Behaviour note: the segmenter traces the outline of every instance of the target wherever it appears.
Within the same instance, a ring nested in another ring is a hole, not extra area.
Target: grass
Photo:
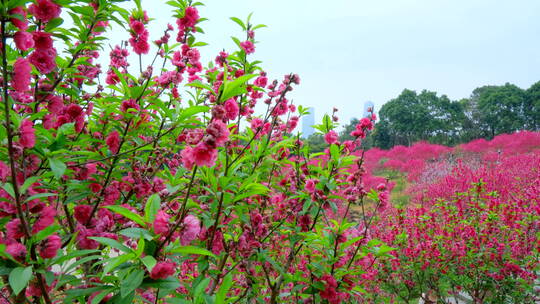
[[[390,194],[390,201],[395,207],[399,209],[403,208],[409,204],[410,196],[405,193],[410,183],[407,180],[406,175],[400,172],[388,169],[378,170],[379,171],[374,172],[374,175],[382,177],[388,179],[389,182],[394,182],[395,185]],[[348,219],[354,222],[361,222],[363,212],[371,212],[375,208],[376,204],[375,202],[365,197],[364,204],[364,210],[361,205],[353,204],[351,205],[349,214]]]
[[[409,204],[410,196],[405,192],[410,184],[407,180],[406,174],[396,171],[388,169],[383,169],[373,172],[374,176],[379,176],[385,178],[390,182],[396,183],[390,194],[390,200],[393,205],[397,208],[402,208]]]

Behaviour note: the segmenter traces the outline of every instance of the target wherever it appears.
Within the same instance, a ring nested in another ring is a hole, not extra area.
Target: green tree
[[[540,82],[537,82],[526,91],[512,84],[508,83],[502,86],[485,86],[477,88],[473,91],[470,97],[456,101],[450,100],[446,95],[438,96],[436,92],[424,90],[418,94],[414,91],[406,89],[397,97],[384,104],[379,112],[380,120],[376,125],[371,137],[374,145],[383,148],[390,148],[396,145],[409,145],[417,141],[424,140],[438,144],[453,145],[479,138],[491,138],[502,133],[510,133],[520,130],[540,130]]]
[[[438,97],[436,93],[434,92],[423,90],[418,96],[420,106],[427,108],[428,117],[425,118],[424,122],[418,125],[425,127],[422,131],[422,140],[426,140],[433,143],[449,145],[455,144],[457,141],[462,128],[462,123],[464,119],[464,115],[462,105],[458,102],[453,102],[445,95]]]
[[[374,141],[377,146],[382,147],[392,146],[397,144],[410,145],[415,142],[421,140],[426,140],[434,143],[445,144],[454,144],[457,140],[462,129],[462,121],[466,119],[463,110],[463,106],[458,102],[453,102],[445,95],[437,96],[437,93],[425,90],[418,94],[414,91],[406,89],[396,98],[391,100],[384,105],[379,113],[380,117],[380,121],[376,126],[377,131],[374,134]]]
[[[325,150],[324,149],[328,147],[328,144],[325,143],[324,136],[320,133],[314,133],[307,138],[306,142],[310,149],[310,152],[315,153],[321,152]]]
[[[378,147],[382,149],[388,149],[392,148],[395,144],[395,137],[392,133],[392,131],[389,126],[388,121],[384,120],[377,123],[373,132],[371,136],[373,139],[373,144]]]
[[[484,130],[481,126],[480,119],[479,121],[480,113],[477,104],[474,99],[470,98],[464,98],[458,101],[462,111],[462,115],[460,123],[460,133],[458,138],[459,142],[468,142],[474,139],[479,138],[486,136]]]
[[[425,121],[428,115],[427,110],[419,104],[416,92],[405,89],[398,97],[387,102],[380,110],[380,122],[385,122],[394,132],[393,142],[396,144],[400,144],[409,145],[420,138],[420,134],[423,127],[419,126],[419,121]]]
[[[540,81],[532,85],[526,92],[526,104],[525,108],[526,120],[526,125],[527,129],[531,130],[540,131]]]
[[[471,97],[475,105],[478,109],[479,121],[480,126],[484,129],[484,133],[490,138],[502,133],[511,133],[520,130],[525,129],[526,113],[526,95],[524,90],[512,84],[507,83],[503,86],[486,86],[475,89]]]

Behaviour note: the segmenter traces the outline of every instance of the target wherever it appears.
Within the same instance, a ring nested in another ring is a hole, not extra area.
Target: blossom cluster
[[[169,1],[176,19],[157,39],[151,39],[149,15],[136,0],[134,9],[126,10],[113,0],[71,1],[38,0],[34,1],[9,1],[9,11],[2,11],[6,26],[1,26],[3,64],[2,119],[0,170],[0,267],[0,302],[81,303],[130,302],[168,303],[182,301],[200,302],[203,297],[249,303],[254,301],[283,302],[317,299],[334,303],[359,298],[352,289],[364,266],[352,263],[362,257],[357,252],[368,245],[358,241],[345,212],[347,202],[361,200],[368,192],[360,190],[363,174],[349,175],[346,170],[361,161],[353,154],[373,125],[374,116],[358,125],[354,141],[340,143],[333,123],[325,125],[328,149],[315,157],[294,132],[305,109],[294,104],[290,97],[301,78],[293,73],[272,81],[257,60],[251,60],[256,50],[255,31],[265,26],[234,18],[247,38],[237,41],[237,49],[219,52],[208,66],[203,66],[201,54],[199,3],[183,0]],[[104,55],[107,34],[118,22],[126,28],[125,42],[110,47],[108,68],[104,69],[96,62]],[[387,201],[387,187],[380,187],[381,201]],[[72,29],[63,28],[63,18],[71,18]],[[143,66],[143,56],[154,56],[149,66]],[[264,115],[256,115],[257,106],[267,107]],[[320,243],[327,243],[333,252],[323,252]]]
[[[490,141],[478,140],[453,148],[423,143],[418,143],[408,147],[399,146],[387,151],[375,149],[366,152],[367,167],[375,174],[391,170],[404,173],[410,184],[404,191],[410,198],[409,204],[400,209],[393,207],[385,209],[376,224],[370,228],[370,237],[384,242],[398,250],[390,253],[395,257],[376,266],[370,284],[373,292],[384,292],[388,299],[409,301],[422,296],[426,301],[437,300],[451,301],[454,296],[466,296],[474,301],[487,302],[510,301],[522,303],[535,302],[534,287],[539,265],[535,257],[538,251],[539,195],[540,137],[535,132],[519,132],[514,134],[503,134]]]
[[[480,300],[530,300],[530,287],[537,269],[538,191],[538,151],[531,142],[538,134],[514,134],[488,143],[477,141],[454,149],[419,143],[410,148],[398,147],[391,151],[362,150],[362,142],[374,127],[375,113],[359,121],[348,142],[339,140],[337,108],[316,127],[328,146],[320,153],[312,153],[296,129],[306,110],[293,102],[294,90],[302,81],[294,72],[273,80],[254,57],[260,48],[254,34],[265,26],[232,17],[246,39],[233,38],[236,48],[215,53],[210,62],[201,57],[200,3],[187,0],[168,0],[175,18],[156,40],[148,30],[152,20],[137,0],[129,11],[116,0],[83,1],[25,0],[3,2],[1,61],[0,201],[0,303],[263,303],[343,303],[409,301],[428,293],[451,294],[444,286],[451,286]],[[381,170],[398,171],[409,176],[411,203],[405,209],[394,208],[392,200],[393,183],[375,175]],[[118,30],[121,24],[125,30],[125,42],[107,48],[107,31]],[[104,70],[96,61],[108,50],[109,65]],[[351,221],[351,213],[362,210],[361,218]],[[62,18],[70,18],[70,30],[64,27]],[[504,144],[523,136],[519,144]],[[448,153],[460,154],[459,162]]]

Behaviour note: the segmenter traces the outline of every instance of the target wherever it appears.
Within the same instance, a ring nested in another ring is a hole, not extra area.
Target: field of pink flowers
[[[389,207],[379,211],[377,224],[370,227],[369,236],[398,249],[391,253],[395,258],[380,263],[372,272],[373,291],[384,290],[392,300],[400,299],[406,302],[423,296],[426,302],[447,299],[457,294],[466,294],[475,303],[532,303],[538,299],[538,290],[534,288],[539,268],[538,261],[540,217],[540,132],[519,132],[514,134],[499,135],[490,141],[481,139],[452,148],[424,143],[417,143],[409,147],[398,146],[388,151],[373,149],[365,152],[366,166],[370,173],[382,172],[386,169],[400,172],[408,181],[407,193],[410,198],[408,205],[400,208]],[[383,182],[385,178],[373,176],[366,181]]]

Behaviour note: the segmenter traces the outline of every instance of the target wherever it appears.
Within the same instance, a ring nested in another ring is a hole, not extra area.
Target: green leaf
[[[364,238],[363,236],[358,236],[360,237],[355,237],[348,240],[349,241],[344,242],[342,246],[343,248],[347,248],[358,241]]]
[[[186,86],[198,88],[205,89],[209,91],[213,94],[215,95],[215,93],[213,90],[212,86],[208,85],[210,84],[205,84],[197,80],[190,83],[186,84]]]
[[[54,260],[54,264],[60,265],[61,264],[64,262],[74,258],[99,252],[99,250],[77,250],[64,255],[60,256],[55,259],[57,260]]]
[[[323,125],[325,126],[326,130],[326,132],[328,132],[333,129],[333,124],[332,120],[328,114],[325,114],[323,118]]]
[[[198,247],[192,246],[178,246],[168,251],[168,252],[173,253],[178,253],[188,255],[192,254],[199,255],[203,255],[207,256],[216,257],[214,254],[206,249]]]
[[[227,81],[224,85],[223,91],[221,95],[220,100],[222,102],[227,100],[235,96],[236,96],[240,95],[246,92],[245,85],[249,80],[257,76],[257,75],[253,74],[249,74],[247,75],[243,75],[232,81],[228,82]]]
[[[241,190],[239,195],[235,196],[234,200],[235,202],[255,195],[263,195],[268,193],[269,191],[268,187],[259,183],[253,183],[239,189]]]
[[[315,294],[320,292],[320,291],[325,289],[325,287],[323,283],[319,281],[315,281],[314,283],[310,285],[308,289],[303,292],[306,294]]]
[[[107,289],[97,294],[92,300],[91,304],[97,304],[101,303],[102,300],[108,295],[109,295],[112,290],[113,289]]]
[[[263,24],[259,24],[255,26],[254,25],[253,30],[255,30],[261,28],[267,27],[267,26]]]
[[[129,87],[125,78],[124,79],[124,74],[117,70],[116,68],[112,67],[111,68],[115,74],[116,74],[120,81],[122,85],[123,91],[122,93],[124,93],[126,98],[130,98],[131,96],[130,97],[131,90],[130,92]]]
[[[18,191],[22,194],[24,194],[28,188],[40,178],[39,176],[34,176],[32,177],[28,177],[30,178],[26,179],[22,186],[20,187],[20,191]]]
[[[14,189],[11,183],[7,183],[3,185],[3,189],[13,198],[15,198],[15,194]]]
[[[63,18],[55,18],[51,20],[47,23],[47,24],[44,31],[49,32],[53,29],[59,26],[64,22]]]
[[[379,247],[373,247],[371,250],[375,256],[379,257],[382,256],[388,256],[388,253],[396,250],[396,248],[391,247],[385,244],[383,244]]]
[[[197,303],[197,298],[200,298],[203,294],[204,291],[208,285],[210,281],[210,278],[205,278],[198,284],[196,286],[193,290],[193,296],[196,300]]]
[[[155,216],[159,210],[161,206],[161,201],[160,197],[157,193],[152,195],[148,198],[148,199],[145,206],[145,221],[148,223],[153,223],[155,218]]]
[[[142,237],[147,240],[152,240],[153,238],[152,234],[149,231],[145,229],[139,228],[127,228],[120,231],[119,232],[120,234],[127,237],[135,239],[138,239]]]
[[[197,114],[203,112],[208,112],[210,108],[206,106],[191,106],[191,107],[184,109],[181,113],[178,118],[179,123],[180,122]]]
[[[61,160],[54,158],[48,158],[51,169],[56,179],[60,179],[64,174],[67,168],[67,167]]]
[[[32,237],[34,242],[38,242],[42,240],[51,235],[57,231],[60,230],[60,226],[56,225],[51,225],[42,230]]]
[[[11,287],[14,294],[17,295],[27,286],[29,281],[32,276],[32,267],[30,266],[25,268],[21,267],[14,268],[11,272],[9,276],[9,283]]]
[[[191,47],[200,47],[208,45],[208,43],[200,41],[198,42],[197,42],[191,45]]]
[[[92,17],[94,16],[94,11],[92,7],[90,6],[76,6],[78,7],[72,6],[71,9],[74,12],[83,15],[83,16]]]
[[[71,303],[69,300],[79,297],[89,295],[95,292],[100,292],[98,291],[106,290],[108,293],[111,289],[111,286],[98,286],[100,287],[95,287],[76,289],[70,289],[66,291],[66,293],[67,297],[64,299],[64,303]]]
[[[379,197],[377,191],[375,189],[371,189],[369,193],[367,195],[368,198],[376,202],[378,202],[379,201]]]
[[[0,266],[0,276],[4,276],[9,275],[12,270],[12,268],[9,268],[4,266]],[[0,255],[1,257],[1,252]]]
[[[276,262],[272,257],[268,256],[265,252],[261,252],[260,255],[264,260],[265,261],[269,263],[281,274],[285,273],[284,272],[283,267]]]
[[[337,161],[338,160],[340,155],[339,146],[335,145],[337,144],[332,144],[330,147],[331,158],[335,161]]]
[[[232,273],[229,272],[223,279],[222,283],[217,293],[216,292],[215,304],[224,304],[228,292],[232,286]]]
[[[192,302],[182,298],[168,298],[167,301],[168,304],[191,304]]]
[[[151,271],[156,264],[157,263],[156,259],[152,256],[150,255],[144,256],[146,257],[141,258],[142,263],[144,264],[148,271],[148,272],[152,272]]]
[[[144,251],[145,245],[145,243],[144,238],[140,238],[137,244],[137,247],[135,251],[136,257],[140,257]]]
[[[377,239],[372,239],[366,244],[368,248],[369,247],[374,247],[379,245],[383,242]]]
[[[44,197],[56,196],[58,194],[50,193],[40,193],[33,195],[29,197],[25,200],[25,202],[34,200],[35,199],[43,198]]]
[[[103,269],[103,275],[104,275],[112,271],[122,264],[134,257],[134,254],[125,254],[107,260],[107,264]]]
[[[140,286],[144,278],[145,272],[145,271],[140,269],[132,272],[123,280],[122,281],[120,286],[121,296],[123,298],[130,294],[133,291]]]
[[[124,304],[141,303],[137,301],[134,301],[135,297],[135,291],[133,291],[127,295],[123,298],[122,298],[121,294],[117,294],[112,297],[108,302],[116,304]]]
[[[133,86],[129,88],[130,96],[131,96],[136,99],[140,99],[143,95],[145,93],[144,88],[145,87],[139,86]],[[134,113],[138,112],[137,111],[133,109],[129,109]]]
[[[73,269],[77,269],[77,267],[81,265],[90,261],[95,260],[101,259],[104,257],[100,255],[90,255],[92,256],[87,256],[79,259],[72,263],[69,263],[66,269],[65,270],[66,273]]]
[[[157,245],[156,241],[152,240],[149,241],[145,243],[144,253],[147,255],[154,255],[155,251],[156,250],[158,245]]]
[[[180,287],[180,283],[178,279],[179,278],[172,277],[172,276],[165,279],[155,280],[145,280],[141,286],[141,288],[149,287],[162,289],[163,290],[172,290],[177,288]]]
[[[7,246],[4,244],[0,244],[0,257],[3,257],[7,259],[11,260],[15,262],[17,262],[12,256],[5,251]]]
[[[176,2],[178,1],[171,0],[166,2],[168,5],[176,7],[181,9],[184,7],[180,6],[182,5]]]
[[[76,202],[85,198],[93,192],[88,191],[80,192],[75,191],[68,193],[67,199],[65,199],[64,204],[68,204],[74,202]]]
[[[230,17],[230,19],[236,23],[241,27],[242,27],[243,30],[247,30],[246,26],[243,21],[242,22],[239,18],[235,17]]]
[[[29,1],[27,0],[12,0],[8,2],[7,10],[10,10],[18,6],[26,5],[24,4]],[[4,5],[3,3],[2,5]]]
[[[124,252],[129,253],[133,251],[132,249],[113,239],[102,237],[88,237],[88,239],[91,239],[96,241],[100,243],[119,250]]]
[[[102,207],[110,210],[115,213],[119,214],[127,218],[144,227],[146,227],[146,224],[144,219],[139,215],[124,207],[115,205],[111,205]]]

